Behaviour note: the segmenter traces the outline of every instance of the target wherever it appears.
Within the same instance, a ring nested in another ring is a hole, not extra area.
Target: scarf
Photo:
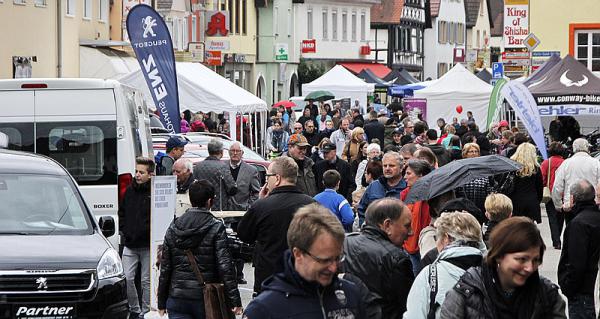
[[[539,273],[536,271],[529,277],[524,285],[515,289],[512,293],[505,292],[501,286],[498,275],[496,266],[490,266],[485,263],[482,266],[482,274],[486,290],[494,309],[497,318],[530,319],[534,311],[537,297],[540,290],[540,282]]]

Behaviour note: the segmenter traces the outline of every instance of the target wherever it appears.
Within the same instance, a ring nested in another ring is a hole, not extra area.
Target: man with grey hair
[[[574,217],[570,212],[571,208],[570,199],[570,186],[580,179],[584,179],[593,185],[597,185],[600,181],[600,161],[589,155],[589,145],[586,139],[578,138],[573,143],[573,149],[574,155],[564,161],[556,171],[555,176],[555,180],[552,192],[552,199],[557,210],[561,210],[564,214],[567,223]]]
[[[291,221],[298,208],[314,202],[313,198],[303,193],[296,185],[298,177],[298,165],[292,157],[279,157],[272,161],[267,170],[266,181],[259,194],[259,199],[251,205],[249,209],[242,218],[237,227],[238,236],[243,241],[250,244],[256,244],[253,258],[254,270],[254,293],[259,294],[263,280],[275,273],[283,271],[284,252],[288,248],[286,240],[286,234]]]
[[[181,158],[176,160],[172,167],[173,173],[177,179],[177,185],[176,204],[175,217],[179,217],[185,213],[187,209],[192,207],[189,197],[189,188],[194,180],[193,171],[193,164],[190,159],[186,158]]]
[[[343,271],[358,277],[376,297],[376,302],[381,308],[382,318],[400,319],[406,308],[407,297],[414,279],[410,258],[402,248],[404,241],[412,234],[411,223],[411,214],[409,208],[397,198],[381,198],[373,202],[366,211],[366,222],[360,233],[353,233],[348,235],[344,244],[344,251],[346,258],[343,264]]]
[[[558,267],[558,281],[562,292],[568,299],[569,318],[596,318],[594,300],[594,287],[598,270],[598,264],[600,257],[600,211],[595,202],[595,191],[593,186],[587,179],[579,179],[570,186],[570,200],[571,214],[575,217],[566,225],[564,236],[564,244]]]
[[[407,186],[402,174],[403,164],[402,156],[397,152],[392,151],[385,154],[382,159],[383,169],[383,175],[378,179],[372,182],[367,188],[360,201],[357,209],[359,220],[359,225],[363,225],[366,210],[370,203],[378,199],[386,197],[400,198],[400,194]]]
[[[219,211],[229,206],[230,197],[237,193],[237,185],[231,174],[226,163],[220,161],[223,156],[223,143],[218,139],[214,138],[210,140],[207,146],[209,156],[203,161],[197,164],[194,169],[193,172],[194,179],[199,180],[205,179],[215,186],[216,192],[214,202],[212,209]]]

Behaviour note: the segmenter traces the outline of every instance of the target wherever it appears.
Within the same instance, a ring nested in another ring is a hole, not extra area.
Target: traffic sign
[[[534,33],[530,33],[524,40],[524,44],[528,50],[530,52],[531,52],[539,45],[541,41],[536,37]]]
[[[504,77],[504,67],[503,63],[499,62],[493,62],[492,65],[492,75],[493,79],[500,79]]]

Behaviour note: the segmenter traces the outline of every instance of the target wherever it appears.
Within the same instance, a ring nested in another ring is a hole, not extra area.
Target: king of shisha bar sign
[[[507,48],[521,48],[525,47],[524,40],[529,34],[529,0],[504,0],[504,27],[503,31],[504,47]]]

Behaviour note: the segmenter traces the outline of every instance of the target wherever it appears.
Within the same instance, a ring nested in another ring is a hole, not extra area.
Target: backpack
[[[161,151],[159,151],[155,154],[154,159],[156,166],[156,175],[166,175],[166,168],[162,165],[162,161],[165,156],[167,156],[167,154]]]

